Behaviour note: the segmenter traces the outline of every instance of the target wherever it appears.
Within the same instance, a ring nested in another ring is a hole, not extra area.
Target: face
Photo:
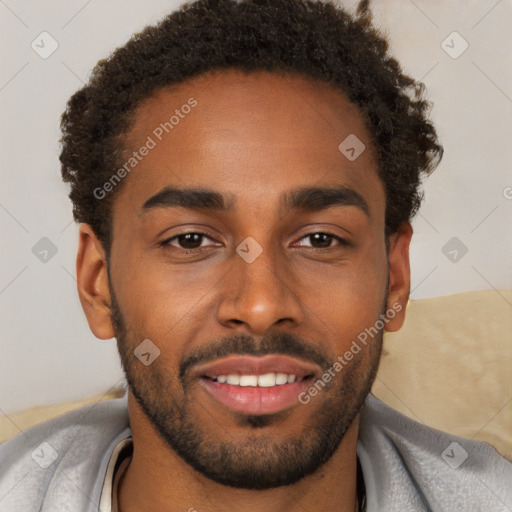
[[[207,74],[170,89],[159,91],[139,106],[126,141],[127,160],[137,151],[137,161],[116,196],[113,211],[113,241],[108,273],[97,277],[109,284],[104,303],[112,308],[85,308],[91,328],[99,338],[115,335],[130,391],[147,420],[168,446],[195,469],[216,482],[236,487],[261,489],[290,484],[315,471],[333,455],[356,417],[371,387],[380,357],[383,317],[394,301],[406,301],[409,235],[392,239],[389,261],[384,234],[385,192],[378,175],[372,144],[359,113],[339,91],[301,77],[259,73],[244,74],[233,70]],[[337,147],[350,135],[355,135],[366,147],[356,159],[348,159]],[[357,341],[369,327],[375,331],[365,344]],[[398,315],[385,326],[389,331],[402,322]],[[90,300],[82,290],[82,304]]]

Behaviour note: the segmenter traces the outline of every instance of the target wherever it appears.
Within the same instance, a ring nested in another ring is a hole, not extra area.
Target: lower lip
[[[265,387],[237,386],[217,382],[207,378],[202,378],[200,381],[207,391],[217,400],[232,411],[245,414],[270,414],[279,412],[299,404],[298,395],[303,391],[308,388],[310,379],[305,379],[300,382],[289,383],[266,388]]]

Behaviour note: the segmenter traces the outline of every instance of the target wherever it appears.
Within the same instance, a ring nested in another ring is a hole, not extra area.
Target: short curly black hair
[[[325,82],[342,91],[359,110],[377,151],[378,174],[383,182],[386,194],[386,238],[397,230],[401,222],[410,220],[418,210],[423,197],[420,187],[422,173],[428,175],[439,163],[443,152],[434,127],[427,117],[432,104],[424,98],[425,86],[403,73],[399,63],[389,55],[387,39],[373,24],[368,0],[362,0],[353,14],[327,0],[200,0],[184,5],[154,26],[148,26],[105,59],[98,62],[88,83],[70,98],[61,119],[62,147],[60,156],[62,179],[71,184],[70,194],[75,222],[90,223],[108,255],[111,249],[112,203],[120,187],[99,201],[93,191],[103,185],[122,164],[123,139],[133,122],[136,107],[160,88],[179,83],[210,70],[232,68],[246,71],[292,72]]]

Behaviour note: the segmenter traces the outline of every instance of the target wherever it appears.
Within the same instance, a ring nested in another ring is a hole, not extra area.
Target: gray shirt
[[[444,433],[409,419],[369,394],[362,412],[357,454],[362,468],[366,490],[366,511],[371,512],[414,512],[418,511],[447,512],[512,512],[512,464],[504,459],[488,444]],[[35,426],[0,444],[0,512],[108,512],[99,508],[103,488],[111,489],[113,474],[108,468],[120,443],[131,436],[127,406],[127,393],[121,398],[103,401],[70,412]]]

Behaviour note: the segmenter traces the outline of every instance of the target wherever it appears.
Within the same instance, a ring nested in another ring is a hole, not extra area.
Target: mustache
[[[180,362],[179,369],[179,377],[182,383],[187,373],[193,366],[233,355],[263,356],[273,354],[287,355],[315,363],[323,369],[329,368],[331,364],[331,359],[325,351],[320,347],[304,341],[288,333],[280,332],[269,334],[257,340],[250,336],[243,334],[230,336],[195,349]]]

